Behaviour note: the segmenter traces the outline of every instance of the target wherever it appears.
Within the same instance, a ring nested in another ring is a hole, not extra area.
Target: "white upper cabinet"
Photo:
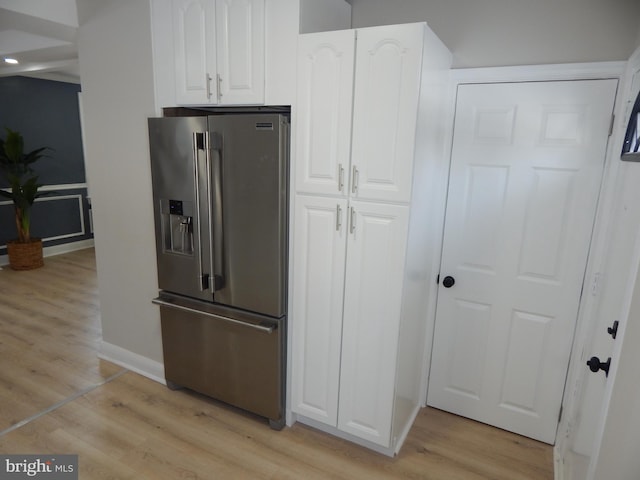
[[[215,81],[216,66],[215,32],[213,27],[215,23],[215,3],[210,0],[174,0],[172,6],[172,15],[174,23],[174,42],[176,82],[176,99],[179,104],[202,104],[217,103],[217,95],[212,84],[212,73]]]
[[[176,103],[188,105],[227,104],[259,104],[264,102],[265,77],[264,52],[265,37],[264,28],[265,21],[264,0],[173,0],[174,46],[176,81]]]
[[[157,114],[162,114],[162,108],[180,105],[293,105],[296,98],[297,42],[300,33],[331,31],[348,28],[351,23],[351,5],[343,0],[150,0],[151,13],[155,94]]]
[[[298,113],[296,189],[298,193],[351,195],[360,199],[405,202],[410,201],[422,61],[424,28],[422,24],[377,27],[300,36],[298,58]]]
[[[355,77],[353,117],[352,161],[352,191],[357,198],[398,202],[410,201],[419,94],[422,62],[424,27],[421,23],[368,28],[358,30]]]
[[[264,0],[216,0],[216,7],[217,86],[220,103],[231,104],[256,104],[264,102],[265,77],[264,51],[265,37],[265,24]]]
[[[297,140],[296,161],[296,191],[305,193],[337,195],[345,196],[349,185],[349,173],[351,138],[351,124],[353,72],[355,41],[355,30],[342,31],[300,36],[298,47]]]

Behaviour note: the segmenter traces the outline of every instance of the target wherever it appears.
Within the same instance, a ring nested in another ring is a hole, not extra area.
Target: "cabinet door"
[[[346,249],[346,201],[327,198],[297,196],[295,210],[295,238],[293,248],[294,278],[292,289],[293,306],[290,321],[292,336],[292,411],[332,426],[337,424],[338,401],[344,276],[344,265]]]
[[[219,103],[228,104],[259,104],[264,102],[265,67],[264,63],[265,51],[265,23],[264,0],[216,0],[216,30],[217,64],[218,77],[216,78]]]
[[[419,100],[424,28],[423,23],[366,28],[358,30],[356,57],[353,122],[352,166],[353,170],[352,188],[357,198],[391,201],[408,202],[410,198],[418,104]]]
[[[394,388],[403,278],[409,215],[409,206],[376,204],[352,201],[349,212],[348,256],[346,266],[341,370],[338,429],[386,447],[390,446],[391,426],[393,411]]]
[[[298,75],[296,146],[296,188],[298,192],[345,195],[349,184],[349,173],[351,133],[351,122],[355,36],[354,31],[337,31],[303,35],[299,36],[298,51]]]
[[[173,0],[174,37],[176,84],[176,103],[181,104],[209,104],[216,103],[215,86],[211,82],[215,80],[216,60],[215,37],[214,33],[215,23],[215,5],[214,0]]]

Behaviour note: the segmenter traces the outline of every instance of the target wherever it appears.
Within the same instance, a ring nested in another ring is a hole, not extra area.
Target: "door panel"
[[[401,299],[408,224],[408,207],[404,206],[375,204],[353,201],[351,205],[348,246],[349,254],[346,265],[342,355],[342,371],[340,381],[340,408],[338,418],[339,429],[388,448],[390,442],[393,401],[395,386],[395,372],[399,325],[398,314],[401,308]]]
[[[358,30],[356,58],[353,118],[352,169],[351,187],[358,199],[365,199],[404,202],[408,202],[411,195],[411,185],[420,83],[424,29],[422,24],[378,27]]]
[[[296,200],[295,217],[296,232],[293,253],[295,286],[293,285],[293,323],[292,382],[292,409],[297,413],[335,427],[337,423],[340,370],[340,357],[342,330],[342,315],[347,226],[346,221],[347,205],[346,200],[317,197],[298,196]]]
[[[445,227],[441,276],[453,276],[456,282],[450,289],[440,285],[428,399],[428,404],[550,443],[554,441],[597,202],[617,81],[613,80],[470,85],[459,86]]]
[[[216,28],[217,68],[219,77],[218,92],[220,96],[219,103],[230,104],[259,104],[264,103],[265,76],[264,55],[265,22],[264,5],[264,0],[216,0]]]
[[[340,31],[300,36],[298,47],[297,141],[296,192],[338,195],[345,196],[349,183],[351,136],[351,120],[354,66],[355,31]]]
[[[213,299],[218,303],[279,318],[286,313],[287,257],[287,175],[288,167],[285,148],[288,142],[288,123],[285,117],[277,114],[212,115],[208,117],[211,142],[212,195],[211,199],[214,223],[213,270],[220,278]]]
[[[210,76],[215,76],[216,62],[216,54],[214,29],[215,23],[215,11],[214,2],[207,0],[173,0],[174,35],[176,83],[176,100],[178,104],[203,104],[216,103],[216,96],[211,94]]]
[[[203,138],[207,129],[206,117],[173,117],[169,118],[149,118],[148,122],[154,204],[154,216],[156,236],[156,249],[158,272],[158,288],[203,300],[213,300],[209,287],[211,241],[209,233],[206,172],[206,157],[203,143],[198,144],[197,136]]]

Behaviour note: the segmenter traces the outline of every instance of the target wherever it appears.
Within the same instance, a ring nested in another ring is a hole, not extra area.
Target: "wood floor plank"
[[[96,358],[100,337],[99,306],[92,249],[48,258],[44,268],[31,272],[0,271],[0,432],[12,425],[18,425],[0,437],[0,453],[78,453],[81,479],[253,479],[304,480],[346,479],[501,480],[553,480],[552,446],[430,408],[422,409],[400,453],[392,459],[298,423],[279,432],[270,429],[266,420],[187,390],[175,391],[130,371],[112,378],[121,368]],[[16,423],[44,410],[43,414],[24,425]]]
[[[113,375],[119,368],[107,362],[100,361],[96,354],[101,337],[100,314],[93,248],[46,258],[44,268],[28,271],[16,271],[6,268],[0,271],[0,386],[0,431],[57,403],[72,395]]]

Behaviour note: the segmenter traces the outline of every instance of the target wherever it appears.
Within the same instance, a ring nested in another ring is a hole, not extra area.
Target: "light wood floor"
[[[45,268],[28,272],[0,271],[0,453],[61,453],[79,454],[80,479],[358,479],[403,478],[439,480],[549,480],[553,478],[552,447],[431,408],[422,409],[399,455],[391,459],[299,424],[279,432],[271,431],[264,420],[187,391],[172,391],[155,382],[96,358],[100,330],[93,250],[85,250],[45,259]]]

